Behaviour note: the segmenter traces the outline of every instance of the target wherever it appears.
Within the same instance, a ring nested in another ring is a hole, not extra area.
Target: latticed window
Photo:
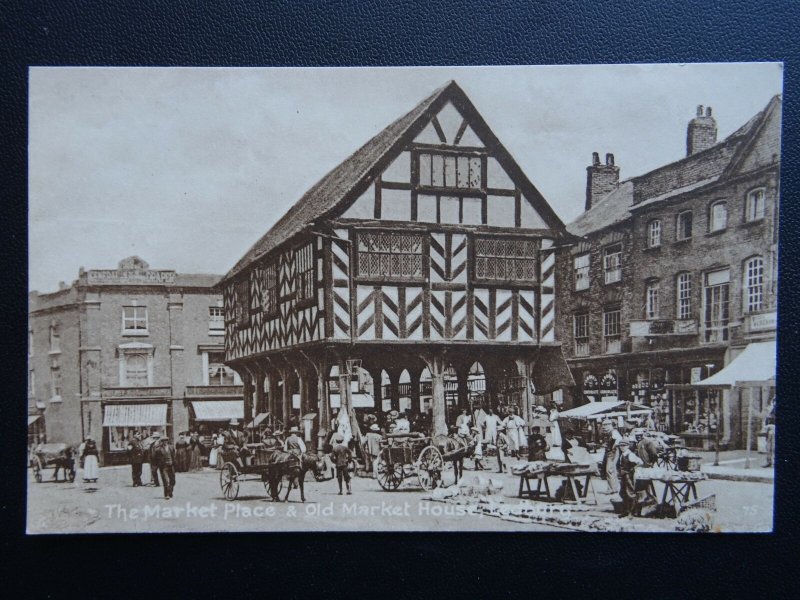
[[[263,270],[262,293],[262,311],[269,314],[276,312],[278,308],[277,268],[275,263],[267,265]]]
[[[606,284],[618,282],[622,279],[622,266],[621,262],[622,256],[622,244],[617,244],[608,247],[604,251],[604,281]]]
[[[405,279],[423,279],[423,235],[395,232],[358,232],[358,274],[362,277],[382,279],[400,278]]]
[[[574,257],[574,290],[581,290],[588,289],[590,284],[590,254],[585,254]]]
[[[680,273],[677,278],[677,318],[681,320],[690,319],[691,317],[691,273]]]
[[[297,276],[297,287],[296,300],[301,301],[310,300],[314,298],[314,270],[313,247],[310,243],[295,251],[295,260]]]
[[[420,185],[426,187],[439,187],[469,189],[480,189],[482,185],[482,158],[478,156],[461,154],[420,153],[418,167]]]
[[[760,257],[753,257],[746,261],[744,266],[745,312],[751,312],[758,311],[763,308],[764,300],[764,270],[763,259]]]
[[[217,332],[224,331],[224,308],[221,306],[213,306],[209,308],[209,332]]]
[[[235,292],[234,313],[236,324],[240,326],[247,324],[249,317],[250,291],[248,279],[244,279],[237,282],[235,286]]]
[[[619,309],[615,309],[604,312],[603,317],[603,326],[605,353],[619,353],[621,350],[621,313]]]
[[[745,220],[749,222],[764,218],[765,214],[765,192],[764,188],[759,188],[748,193],[746,200]]]
[[[475,278],[502,281],[515,281],[532,282],[537,279],[536,243],[531,240],[515,240],[492,238],[475,238]]]
[[[589,355],[589,315],[585,313],[580,314],[575,314],[573,318],[574,329],[575,351],[575,356],[585,356]]]

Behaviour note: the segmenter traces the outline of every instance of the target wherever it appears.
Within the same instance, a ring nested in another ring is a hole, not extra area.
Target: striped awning
[[[136,404],[113,404],[104,406],[104,415],[103,426],[121,427],[136,426],[162,426],[167,424],[167,404],[163,403],[154,404],[150,403],[138,403]]]
[[[195,414],[195,419],[199,421],[229,421],[234,419],[243,420],[244,416],[244,409],[243,400],[215,401],[207,400],[205,401],[194,401],[192,404]]]

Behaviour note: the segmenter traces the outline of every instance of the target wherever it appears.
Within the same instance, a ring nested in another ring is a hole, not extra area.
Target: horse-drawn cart
[[[399,434],[388,434],[381,443],[381,450],[377,460],[376,474],[379,483],[384,490],[391,491],[396,490],[405,478],[416,476],[422,489],[429,491],[439,486],[441,482],[441,475],[445,465],[441,452],[432,442],[431,437],[425,437],[418,433],[401,433]]]
[[[269,495],[269,486],[270,460],[276,449],[269,449],[260,444],[249,444],[241,449],[237,448],[227,449],[221,453],[225,461],[220,472],[220,488],[226,500],[234,500],[238,497],[240,483],[247,481],[261,481]],[[279,481],[279,490],[281,485]]]
[[[46,444],[39,444],[35,449],[31,461],[31,465],[36,483],[41,483],[43,478],[42,471],[47,467],[54,466],[53,479],[58,480],[58,473],[60,469],[64,469],[65,480],[74,481],[76,476],[75,461],[75,450],[66,444],[62,443],[50,443]]]

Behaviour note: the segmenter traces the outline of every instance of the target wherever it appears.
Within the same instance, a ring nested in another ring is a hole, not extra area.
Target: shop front
[[[128,464],[129,458],[127,446],[135,433],[141,433],[142,439],[157,432],[167,436],[172,436],[171,426],[170,403],[165,400],[148,401],[103,403],[102,407],[103,417],[103,438],[102,442],[103,460],[103,465],[111,465]]]
[[[236,421],[240,426],[244,426],[244,407],[243,400],[192,400],[189,421],[189,431],[197,431],[199,435],[206,439],[216,432],[229,429],[231,421]]]

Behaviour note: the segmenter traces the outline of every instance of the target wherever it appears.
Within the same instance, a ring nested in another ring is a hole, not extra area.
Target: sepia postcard
[[[576,66],[341,68],[30,68],[29,76],[28,534],[283,531],[772,532],[776,423],[776,352],[783,64],[775,63]]]

